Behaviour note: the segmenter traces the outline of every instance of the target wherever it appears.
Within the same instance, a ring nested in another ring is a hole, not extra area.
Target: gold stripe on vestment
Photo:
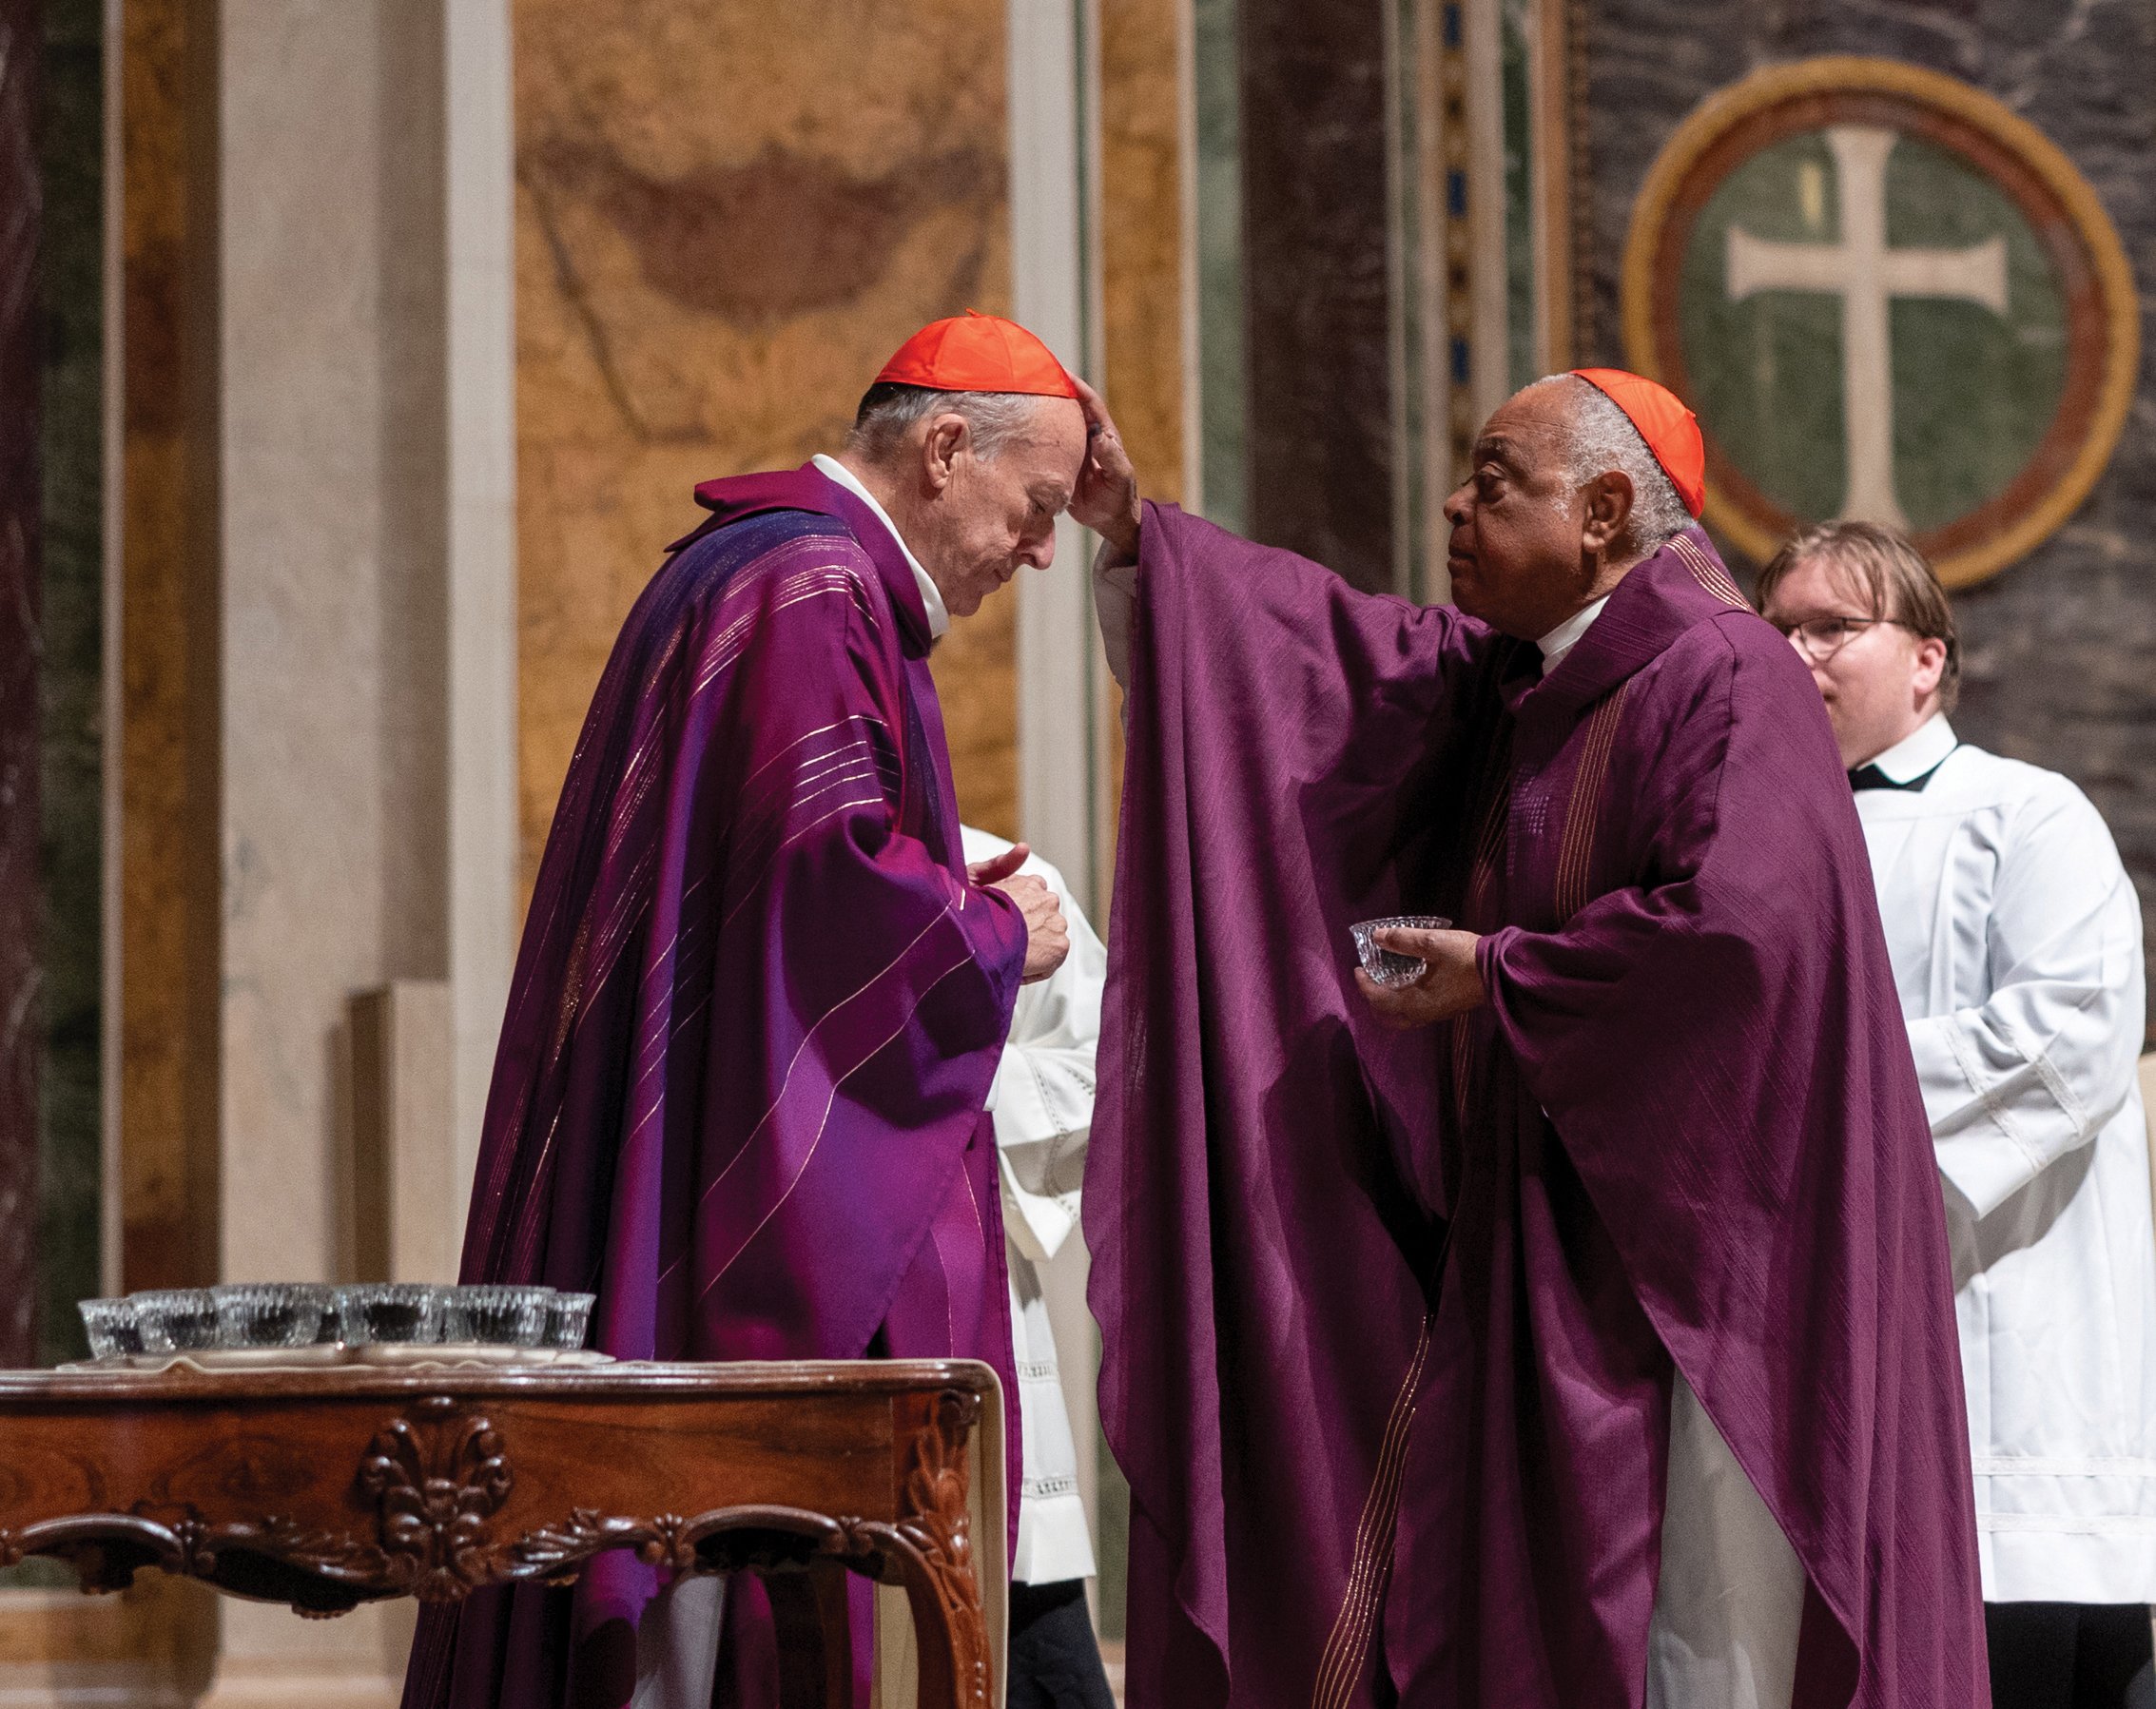
[[[1750,610],[1749,604],[1723,568],[1690,540],[1677,535],[1670,543],[1694,578],[1707,592],[1735,608]]]
[[[1421,1377],[1432,1336],[1434,1313],[1426,1313],[1418,1340],[1389,1417],[1377,1466],[1358,1525],[1352,1565],[1338,1616],[1323,1655],[1312,1696],[1312,1709],[1344,1709],[1363,1670],[1390,1567],[1407,1452]]]
[[[1560,922],[1565,921],[1585,904],[1595,836],[1600,823],[1602,791],[1618,728],[1634,680],[1630,678],[1600,705],[1590,718],[1568,805],[1554,891],[1554,908]]]

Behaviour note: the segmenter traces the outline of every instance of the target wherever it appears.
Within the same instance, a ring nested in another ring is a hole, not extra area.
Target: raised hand
[[[1135,469],[1102,398],[1086,381],[1073,377],[1088,426],[1088,449],[1069,511],[1075,520],[1100,534],[1122,559],[1136,559],[1142,513]]]
[[[1354,977],[1379,1020],[1395,1030],[1408,1030],[1447,1020],[1474,1009],[1486,1000],[1475,957],[1478,934],[1463,931],[1394,927],[1376,933],[1376,942],[1396,954],[1420,958],[1427,963],[1424,973],[1410,985],[1382,986],[1358,968]]]

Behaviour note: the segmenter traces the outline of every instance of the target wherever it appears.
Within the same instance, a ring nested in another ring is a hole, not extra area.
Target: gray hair
[[[1649,554],[1691,524],[1692,518],[1675,486],[1629,418],[1618,404],[1591,382],[1569,373],[1545,377],[1531,383],[1528,391],[1570,380],[1578,391],[1566,453],[1566,477],[1574,491],[1610,472],[1623,473],[1633,488],[1633,503],[1625,533],[1634,553]],[[1569,505],[1569,492],[1560,503]]]
[[[940,413],[957,413],[968,422],[975,453],[983,459],[992,458],[1028,429],[1039,399],[1030,394],[946,391],[892,382],[879,382],[862,398],[846,447],[877,461],[893,452],[916,425]]]

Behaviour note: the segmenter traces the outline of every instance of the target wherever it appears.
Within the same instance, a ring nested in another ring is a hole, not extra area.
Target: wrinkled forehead
[[[1511,397],[1489,417],[1477,439],[1475,454],[1478,459],[1487,455],[1519,467],[1531,468],[1562,456],[1568,440],[1573,401],[1567,385],[1534,385]]]
[[[1002,455],[1020,464],[1025,477],[1051,476],[1061,481],[1067,489],[1074,489],[1088,447],[1084,412],[1075,399],[1052,397],[1035,398],[1024,430],[1010,442]]]

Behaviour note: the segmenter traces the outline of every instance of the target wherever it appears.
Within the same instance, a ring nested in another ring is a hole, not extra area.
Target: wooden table
[[[393,1368],[341,1365],[304,1369],[0,1372],[0,1566],[38,1554],[71,1563],[89,1590],[120,1590],[146,1564],[320,1617],[384,1597],[452,1602],[481,1587],[532,1580],[564,1583],[599,1552],[627,1547],[677,1572],[753,1570],[765,1575],[788,1657],[787,1705],[845,1702],[852,1672],[844,1587],[847,1571],[905,1588],[920,1649],[920,1703],[941,1709],[989,1709],[996,1676],[973,1551],[970,1455],[1000,1468],[997,1384],[987,1366],[953,1360],[818,1364]]]

